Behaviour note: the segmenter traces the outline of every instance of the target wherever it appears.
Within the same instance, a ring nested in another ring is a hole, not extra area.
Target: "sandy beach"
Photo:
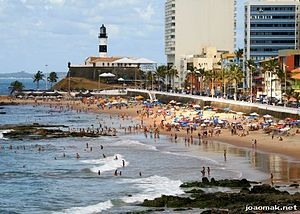
[[[296,133],[297,128],[292,128],[289,132],[289,136],[284,136],[281,142],[276,134],[272,140],[272,134],[266,134],[260,129],[256,131],[249,131],[249,134],[243,136],[235,135],[231,135],[230,130],[222,129],[220,135],[214,135],[206,139],[209,140],[215,140],[240,147],[252,148],[253,144],[252,140],[256,138],[257,142],[256,148],[259,150],[272,153],[276,153],[288,156],[300,161],[300,133]],[[142,116],[137,111],[141,112],[143,109],[143,105],[130,106],[127,108],[118,109],[114,108],[107,108],[101,109],[95,104],[85,104],[80,101],[76,101],[62,100],[58,101],[46,100],[41,101],[41,100],[36,101],[33,99],[11,99],[4,96],[0,97],[0,102],[6,103],[27,104],[60,105],[69,106],[77,110],[90,111],[96,113],[123,114],[134,118],[140,121],[143,119],[144,125],[148,126],[148,127],[156,123],[157,126],[162,120],[166,119],[165,123],[171,122],[172,117],[165,117],[155,114],[148,117]],[[158,126],[161,134],[175,135],[175,131],[179,137],[187,137],[186,130],[182,128],[178,131],[173,130],[169,131]],[[220,119],[225,119],[231,122],[239,119],[234,120],[233,118],[235,115],[231,113],[218,113]],[[210,117],[213,113],[210,111],[204,111],[203,117]],[[198,138],[199,128],[191,134],[194,138]],[[154,107],[151,111],[157,112],[160,107]],[[176,114],[184,113],[180,109]]]
[[[167,129],[166,124],[171,124],[175,114],[176,115],[185,114],[192,116],[192,110],[180,108],[174,110],[170,116],[157,113],[167,106],[161,107],[157,106],[147,110],[141,103],[120,108],[113,107],[109,108],[103,105],[103,108],[99,108],[96,104],[86,104],[79,100],[58,100],[60,101],[48,100],[20,99],[12,99],[8,97],[1,97],[0,102],[7,104],[12,103],[23,105],[28,104],[37,105],[61,105],[68,106],[74,110],[87,111],[98,113],[105,113],[117,115],[121,117],[130,117],[135,119],[145,126],[148,131],[156,129],[160,134],[169,135],[171,140],[175,140],[175,136],[185,138],[186,143],[196,144],[199,143],[206,143],[210,141],[215,141],[243,148],[253,149],[268,153],[275,153],[290,158],[295,161],[300,161],[300,135],[297,131],[297,127],[293,127],[289,130],[287,135],[281,136],[271,133],[267,134],[261,129],[253,131],[248,128],[247,123],[243,120],[244,116],[238,116],[232,113],[217,113],[213,111],[203,111],[203,118],[208,118],[217,115],[219,119],[227,120],[229,122],[239,122],[243,123],[244,131],[238,130],[236,134],[232,135],[230,128],[225,128],[219,129],[219,135],[214,128],[209,126],[203,127],[199,126],[192,133],[185,128],[181,127],[178,129],[175,128]],[[298,167],[294,174],[300,178]],[[207,136],[202,135],[205,131],[209,132]],[[260,117],[256,121],[258,122],[263,119]],[[256,144],[254,144],[254,140],[256,140]],[[210,134],[210,129],[213,134]]]

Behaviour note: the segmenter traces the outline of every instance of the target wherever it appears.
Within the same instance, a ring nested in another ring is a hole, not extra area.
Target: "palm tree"
[[[241,61],[240,60],[243,56],[243,49],[237,49],[234,53],[236,57],[238,62],[237,62],[240,67],[241,67]]]
[[[10,90],[10,94],[13,94],[15,92],[19,92],[23,90],[25,86],[24,86],[22,82],[16,81],[13,82],[12,81],[9,87],[8,87]]]
[[[175,77],[178,77],[178,73],[177,69],[173,68],[172,68],[168,70],[167,73],[169,77],[170,82],[171,80],[171,85],[172,91],[174,91]]]
[[[215,92],[214,89],[214,83],[215,79],[219,78],[218,77],[218,73],[217,75],[216,69],[211,69],[213,70],[209,70],[205,72],[205,79],[206,83],[209,83],[207,84],[211,83],[211,96],[213,97]]]
[[[37,91],[39,88],[39,81],[44,79],[44,75],[41,71],[37,71],[38,72],[35,74],[33,79],[35,79],[32,81],[37,83]]]
[[[253,70],[256,66],[255,62],[253,61],[255,60],[250,59],[246,61],[246,65],[248,70],[250,71],[249,78],[249,86],[248,86],[250,90],[249,92],[250,94],[251,103],[253,100],[252,94],[253,90],[252,92],[253,88]]]
[[[58,79],[57,74],[56,72],[51,72],[48,77],[47,80],[48,81],[49,81],[51,85],[51,89],[53,85],[53,83],[57,82]]]
[[[200,89],[199,88],[200,91],[200,95],[202,90],[203,92],[203,86],[204,78],[206,73],[205,68],[200,68],[198,69],[197,70],[197,75],[201,78],[201,82]]]
[[[153,75],[151,71],[149,71],[145,74],[146,88],[147,89],[150,87],[148,86],[152,86],[153,79]],[[152,90],[152,87],[151,88]]]
[[[229,72],[228,68],[222,68],[221,72],[220,73],[219,79],[222,81],[223,93],[223,97],[226,97],[227,93],[227,83],[229,80]]]
[[[229,79],[234,82],[235,86],[234,87],[234,98],[236,101],[237,97],[237,87],[239,82],[241,82],[244,77],[244,75],[241,68],[236,64],[231,64],[230,66],[229,75]]]
[[[165,80],[167,70],[167,66],[163,65],[159,66],[158,66],[156,70],[155,75],[157,78],[158,83],[159,81],[159,88],[162,89],[161,82],[164,82]]]

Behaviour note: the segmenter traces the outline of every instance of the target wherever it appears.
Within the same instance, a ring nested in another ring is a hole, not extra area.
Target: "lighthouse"
[[[100,28],[100,32],[98,37],[99,39],[99,53],[100,57],[107,57],[107,37],[108,39],[106,32],[106,28],[103,23],[102,26]]]

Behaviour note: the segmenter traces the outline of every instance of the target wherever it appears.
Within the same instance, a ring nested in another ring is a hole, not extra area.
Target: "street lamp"
[[[287,91],[287,74],[286,76],[287,70],[285,69],[290,67],[289,66],[284,64],[283,66],[284,70],[285,84],[284,93],[286,97]],[[286,101],[285,99],[284,106],[286,106]]]
[[[47,69],[48,65],[46,63],[45,67],[45,71],[46,81],[46,88],[45,88],[47,92],[48,88],[48,85],[47,84],[48,80],[47,75]]]
[[[250,101],[252,104],[253,100],[253,72],[252,68],[256,68],[254,67],[256,66],[250,65],[250,84],[249,82],[250,86]]]

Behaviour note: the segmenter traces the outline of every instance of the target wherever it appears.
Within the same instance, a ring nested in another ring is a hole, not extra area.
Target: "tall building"
[[[236,1],[234,0],[166,0],[165,5],[165,53],[167,57],[168,66],[175,66],[179,73],[179,77],[175,81],[175,86],[181,88],[186,75],[186,70],[180,66],[180,60],[182,56],[200,54],[205,47],[215,47],[219,50],[224,50],[232,52],[234,48],[235,36],[235,18],[236,14],[235,7]]]
[[[298,49],[300,40],[299,29],[300,31],[299,20],[299,13],[300,5],[299,0],[250,0],[245,5],[245,56],[249,59],[256,61],[263,60],[267,58],[273,57],[278,55],[278,50],[287,49]]]
[[[256,62],[264,60],[268,58],[278,56],[278,51],[284,49],[299,49],[300,36],[299,31],[300,27],[299,18],[300,20],[299,13],[300,5],[299,0],[250,0],[245,3],[245,27],[244,50],[244,61],[251,59]],[[249,87],[249,71],[244,74],[246,75],[245,87]]]

